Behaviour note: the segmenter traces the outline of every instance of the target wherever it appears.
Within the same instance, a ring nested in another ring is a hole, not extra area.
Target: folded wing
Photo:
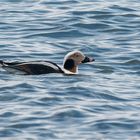
[[[29,74],[36,75],[42,74],[55,73],[63,73],[63,72],[60,67],[56,64],[49,61],[34,61],[30,62],[21,62],[23,63],[17,62],[10,63],[6,62],[3,62],[3,65],[1,64],[3,68],[7,71],[11,73],[20,74],[27,74],[31,75]]]

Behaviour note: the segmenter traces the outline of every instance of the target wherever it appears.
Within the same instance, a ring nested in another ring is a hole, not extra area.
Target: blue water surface
[[[70,76],[59,74],[33,75],[27,76],[9,74],[0,68],[0,140],[70,140],[74,139],[79,140],[140,140],[140,1],[138,0],[49,0],[0,0],[0,60],[13,61],[48,60],[52,61],[62,66],[64,55],[72,50],[79,50],[96,59],[94,63],[87,64],[79,66],[79,74]]]

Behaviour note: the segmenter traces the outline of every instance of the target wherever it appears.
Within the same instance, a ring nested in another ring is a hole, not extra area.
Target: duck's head
[[[95,60],[84,55],[82,52],[78,51],[74,51],[69,53],[64,57],[63,66],[63,68],[68,71],[72,73],[77,73],[78,71],[78,65],[82,63],[85,63],[95,61]]]

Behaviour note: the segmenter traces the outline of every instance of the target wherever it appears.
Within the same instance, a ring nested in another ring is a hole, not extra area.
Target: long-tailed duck
[[[64,57],[63,66],[62,68],[56,64],[52,62],[48,61],[39,61],[21,62],[8,62],[0,61],[0,66],[7,71],[11,73],[17,74],[32,75],[46,74],[51,73],[59,73],[70,74],[74,74],[78,73],[78,65],[82,63],[85,63],[94,61],[94,59],[88,57],[83,54],[82,52],[78,51],[74,51],[70,52]]]

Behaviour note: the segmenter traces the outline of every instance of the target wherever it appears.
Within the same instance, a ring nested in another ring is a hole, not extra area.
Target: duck
[[[49,61],[38,61],[20,62],[6,62],[2,60],[0,60],[0,67],[7,71],[7,72],[15,74],[30,75],[37,75],[44,74],[55,73],[72,74],[77,74],[78,72],[78,65],[81,64],[95,61],[95,59],[84,55],[81,51],[72,51],[65,55],[63,62],[63,66],[62,67],[53,62]]]

